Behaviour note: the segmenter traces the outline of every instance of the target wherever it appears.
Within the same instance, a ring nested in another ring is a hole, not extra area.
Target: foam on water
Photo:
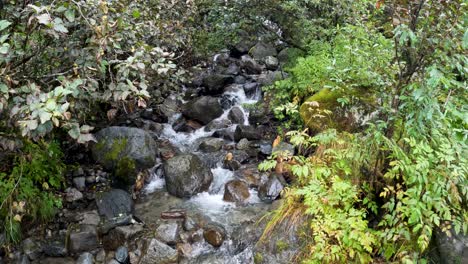
[[[234,179],[234,173],[231,171],[218,166],[218,167],[211,170],[213,174],[213,181],[210,187],[209,193],[218,194],[223,194],[224,192],[224,185],[229,181],[233,179]]]
[[[165,180],[164,178],[154,177],[156,178],[152,178],[151,182],[145,186],[144,191],[146,194],[150,194],[155,192],[156,191],[164,188],[165,186]]]

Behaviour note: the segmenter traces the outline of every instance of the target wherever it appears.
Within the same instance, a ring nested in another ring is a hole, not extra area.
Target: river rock
[[[271,56],[275,57],[277,54],[276,48],[271,44],[270,43],[258,42],[250,51],[250,53],[255,60],[260,61],[264,61],[266,57]]]
[[[94,264],[94,257],[91,253],[87,252],[85,252],[80,255],[76,263],[77,264]]]
[[[178,254],[176,250],[156,239],[152,239],[147,249],[146,253],[141,260],[139,264],[163,264],[176,263],[178,258]]]
[[[115,255],[115,257],[114,257],[117,262],[121,264],[129,264],[129,253],[127,247],[123,246],[121,246],[116,250]]]
[[[223,168],[226,169],[233,171],[235,171],[239,169],[241,165],[239,161],[232,159],[230,160],[224,160],[223,163]]]
[[[249,56],[245,56],[247,55],[241,57],[243,58],[241,59],[242,63],[241,68],[248,74],[261,74],[263,69],[262,70],[262,66],[259,64]]]
[[[255,108],[250,110],[249,115],[249,123],[255,125],[260,125],[269,124],[270,122],[270,118],[268,114],[268,110],[267,110],[262,107],[255,107]]]
[[[265,59],[265,65],[268,70],[276,70],[278,67],[279,63],[278,59],[272,56],[267,56]]]
[[[236,142],[238,142],[242,139],[245,138],[249,140],[259,140],[263,137],[262,136],[259,130],[252,126],[242,125],[238,125],[235,130],[234,134],[234,138]]]
[[[273,147],[272,151],[275,152],[286,152],[290,154],[290,155],[294,155],[295,153],[295,147],[292,145],[288,143],[284,142],[280,142],[279,144],[274,147]]]
[[[245,84],[247,80],[246,79],[244,76],[240,75],[239,75],[235,77],[234,83],[237,84]]]
[[[287,74],[280,71],[269,71],[265,73],[263,73],[261,74],[258,79],[258,82],[264,86],[267,86],[272,85],[277,81],[287,78],[288,75]]]
[[[209,225],[207,228],[206,226],[203,235],[205,241],[214,247],[220,247],[224,241],[226,235],[224,234],[226,233],[224,229],[220,226],[216,225]]]
[[[444,232],[438,229],[435,233],[436,243],[439,253],[439,260],[441,264],[460,263],[468,263],[468,236],[461,234],[463,233],[457,234],[452,230],[448,232],[451,232],[451,236],[449,236]]]
[[[76,188],[81,191],[83,191],[85,189],[86,185],[86,181],[85,177],[77,177],[73,178],[73,183]]]
[[[54,240],[52,241],[47,243],[43,248],[44,254],[51,257],[64,257],[67,255],[68,251],[66,247],[65,242],[61,239],[59,240]]]
[[[224,201],[230,202],[241,203],[245,203],[250,196],[250,194],[248,186],[245,182],[238,180],[231,180],[225,184],[225,190],[223,198]]]
[[[170,222],[172,223],[161,224],[156,230],[156,236],[163,242],[169,245],[175,245],[179,239],[179,225],[175,222]]]
[[[34,260],[38,259],[41,254],[42,254],[43,250],[40,244],[40,243],[37,242],[30,238],[26,238],[22,243],[22,248],[25,255],[27,255],[30,260]]]
[[[117,189],[113,189],[111,190],[97,195],[96,202],[98,209],[99,214],[109,219],[113,218],[132,214],[134,207],[133,201],[129,193],[123,190]]]
[[[134,238],[139,234],[143,232],[143,226],[140,224],[135,224],[133,225],[118,226],[112,229],[106,234],[103,236],[102,241],[103,247],[107,250],[115,250],[119,247],[123,245],[128,241]]]
[[[161,109],[165,107],[166,106],[160,105],[159,105],[154,108],[147,108],[143,110],[140,114],[141,117],[145,119],[153,121],[157,123],[167,123],[168,121],[168,116],[164,113],[166,112]]]
[[[156,143],[148,132],[138,128],[122,127],[109,127],[99,131],[96,136],[98,143],[93,145],[92,150],[93,156],[96,161],[101,164],[107,169],[116,169],[120,162],[124,160],[128,160],[128,163],[139,169],[144,169],[151,168],[156,162],[157,154]]]
[[[69,243],[69,249],[71,253],[78,253],[86,251],[90,251],[95,249],[99,247],[97,229],[95,226],[87,225],[81,225],[75,229],[70,232]]]
[[[240,107],[236,106],[232,108],[228,114],[228,118],[235,124],[244,124],[245,120],[244,113]]]
[[[182,111],[183,115],[187,117],[195,120],[200,122],[201,124],[205,125],[222,115],[223,111],[220,103],[218,99],[213,97],[203,96],[198,98],[194,99],[183,106]]]
[[[201,139],[201,142],[199,146],[199,150],[203,152],[215,152],[221,150],[221,149],[224,144],[224,140],[219,138],[210,137],[208,138]]]
[[[247,96],[252,96],[256,93],[257,87],[258,89],[259,84],[255,82],[251,82],[243,85],[243,87],[244,91]]]
[[[212,74],[204,77],[202,83],[205,89],[204,88],[204,93],[206,94],[213,95],[217,95],[222,93],[224,89],[225,86],[234,82],[234,78],[230,75],[216,74]]]
[[[232,63],[227,67],[229,68],[225,69],[224,74],[229,75],[238,75],[240,71],[240,69],[238,65],[234,63]],[[234,81],[235,83],[235,80]]]
[[[207,191],[213,179],[213,176],[209,168],[205,167],[200,158],[192,154],[185,154],[176,156],[164,162],[164,167],[167,191],[173,195],[182,198],[188,198],[200,192]]]
[[[284,179],[281,175],[276,174],[272,174],[266,182],[260,186],[259,190],[258,195],[261,200],[265,202],[272,202],[277,199],[280,195],[281,191],[283,190],[286,185],[286,183]]]
[[[75,188],[67,188],[65,191],[65,200],[68,202],[73,202],[77,201],[82,200],[84,196],[83,195],[80,191]]]

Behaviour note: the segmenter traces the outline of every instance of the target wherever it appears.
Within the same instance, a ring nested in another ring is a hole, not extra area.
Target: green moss
[[[333,115],[334,115],[340,106],[336,100],[342,96],[341,93],[327,89],[322,89],[317,93],[310,97],[304,102],[300,108],[300,113],[301,117],[306,125],[315,132],[319,132],[324,130],[328,128],[338,128]],[[315,102],[319,104],[315,104]]]
[[[125,184],[129,185],[134,183],[136,174],[136,165],[134,160],[130,158],[126,157],[124,157],[117,162],[117,165],[114,172],[116,179],[117,180]]]
[[[254,257],[254,263],[257,264],[262,263],[263,261],[263,256],[262,254],[257,252]]]
[[[286,242],[282,241],[277,241],[276,244],[277,252],[279,253],[287,249],[288,248],[288,244]]]
[[[105,159],[106,161],[115,162],[119,160],[120,155],[127,145],[127,139],[125,138],[117,140],[116,140],[113,142],[112,147],[105,155]]]

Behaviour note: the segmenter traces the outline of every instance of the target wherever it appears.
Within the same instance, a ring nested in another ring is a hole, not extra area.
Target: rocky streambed
[[[279,68],[285,56],[280,54],[275,46],[262,42],[249,49],[243,44],[228,52],[217,54],[209,65],[179,93],[171,94],[143,111],[132,114],[123,121],[101,129],[95,134],[98,141],[92,148],[93,164],[79,166],[68,175],[70,186],[64,194],[64,208],[49,226],[32,229],[19,248],[8,256],[15,263],[201,263],[289,263],[297,248],[297,238],[289,233],[275,234],[259,243],[266,222],[260,219],[277,206],[280,193],[287,183],[281,175],[262,173],[257,169],[259,163],[277,149],[294,152],[292,145],[283,143],[273,148],[274,129],[265,106],[258,103],[263,101],[262,87],[286,76]]]

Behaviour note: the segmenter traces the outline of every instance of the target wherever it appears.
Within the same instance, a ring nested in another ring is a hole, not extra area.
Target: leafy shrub
[[[3,230],[5,231],[8,242],[18,243],[21,237],[21,225],[26,223],[43,222],[50,220],[55,214],[55,209],[61,207],[61,198],[55,193],[62,188],[64,184],[63,174],[66,166],[62,163],[62,153],[58,144],[54,142],[48,144],[44,142],[36,143],[26,142],[20,153],[14,157],[13,166],[10,171],[6,171],[0,172],[0,201],[2,201],[0,208],[0,222]]]

